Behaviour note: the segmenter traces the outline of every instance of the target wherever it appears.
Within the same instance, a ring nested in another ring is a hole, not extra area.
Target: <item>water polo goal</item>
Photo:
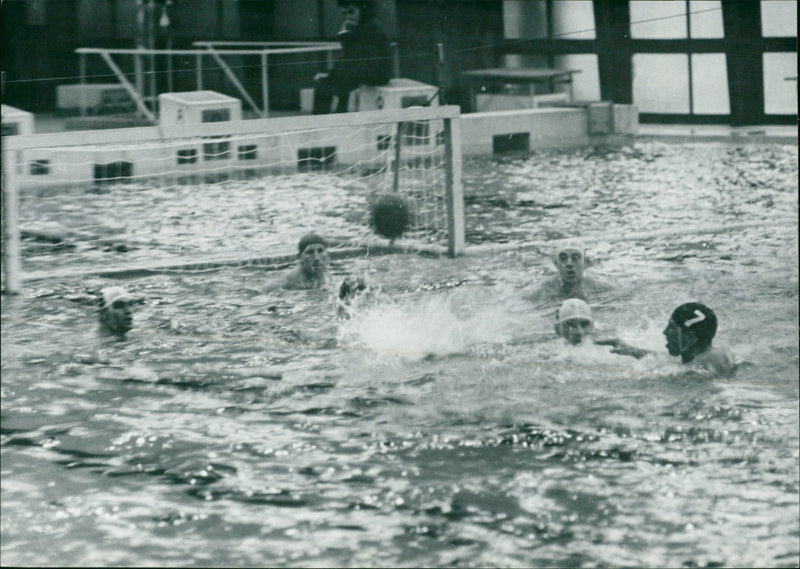
[[[60,133],[6,137],[3,142],[3,259],[5,291],[16,292],[24,280],[73,275],[221,266],[234,263],[275,264],[292,262],[289,254],[303,231],[323,232],[332,242],[331,252],[362,247],[376,239],[368,229],[369,206],[385,194],[400,194],[410,205],[412,221],[404,239],[455,256],[464,249],[464,234],[459,115],[457,106],[430,106],[365,112]],[[331,219],[331,227],[305,227],[306,213],[319,213]],[[335,201],[321,196],[314,187],[337,188]]]

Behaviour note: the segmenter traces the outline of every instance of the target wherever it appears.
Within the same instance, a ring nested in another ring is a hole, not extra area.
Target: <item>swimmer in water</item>
[[[613,290],[610,284],[584,275],[587,261],[583,244],[575,240],[564,241],[556,250],[553,259],[559,274],[547,279],[531,292],[525,295],[526,299],[538,304],[559,302],[567,299],[574,298],[586,301],[590,298],[599,294]]]
[[[680,305],[674,310],[663,333],[666,338],[666,347],[671,356],[680,356],[682,363],[688,365],[697,370],[716,377],[733,377],[736,367],[728,350],[712,347],[712,342],[717,330],[717,319],[713,310],[701,303],[691,302]],[[618,339],[595,340],[597,344],[613,346],[612,353],[632,356],[639,359],[653,352],[631,346]]]
[[[132,297],[121,287],[108,287],[101,291],[99,315],[100,326],[103,333],[124,336],[132,327],[132,314],[130,308]]]
[[[310,233],[303,236],[299,242],[298,266],[285,276],[267,285],[267,292],[281,288],[295,290],[320,288],[325,285],[328,261],[327,242],[317,233]]]
[[[579,299],[568,299],[562,303],[557,312],[555,330],[557,335],[563,338],[572,345],[578,345],[582,343],[583,339],[591,335],[594,329],[594,321],[591,310],[587,303]]]

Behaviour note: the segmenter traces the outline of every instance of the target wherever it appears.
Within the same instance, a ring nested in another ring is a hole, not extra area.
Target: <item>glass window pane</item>
[[[690,12],[691,38],[723,38],[724,36],[721,2],[717,0],[713,1],[707,0],[691,0],[689,6]]]
[[[710,54],[692,54],[693,110],[695,114],[730,114],[730,106],[725,53],[712,53]]]
[[[765,114],[798,114],[797,93],[797,54],[793,52],[781,52],[777,53],[763,53]]]
[[[688,59],[685,54],[634,54],[633,59],[633,102],[641,113],[671,113],[684,114],[689,112]]]
[[[797,37],[797,2],[788,0],[763,0],[761,4],[762,36],[766,37]]]
[[[576,69],[582,72],[572,75],[573,81],[572,87],[573,91],[573,99],[578,100],[596,101],[600,99],[600,87],[598,61],[597,55],[593,54],[575,54],[555,57],[555,67],[558,69]]]
[[[630,8],[630,21],[631,37],[639,39],[675,39],[686,38],[686,5],[684,1],[670,0],[665,1],[659,0],[631,0],[629,4]]]
[[[553,33],[555,38],[564,39],[596,39],[593,4],[591,0],[572,0],[568,2],[554,2],[552,11],[553,23]]]

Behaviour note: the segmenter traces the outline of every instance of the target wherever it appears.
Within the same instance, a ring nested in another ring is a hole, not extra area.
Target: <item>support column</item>
[[[599,75],[602,99],[612,101],[619,104],[633,104],[632,85],[632,56],[630,44],[630,13],[628,1],[610,0],[593,0],[597,45]]]
[[[744,2],[736,0],[722,0],[722,10],[731,114],[731,126],[743,126],[763,123],[764,115],[763,64],[763,50],[761,34],[760,2]]]

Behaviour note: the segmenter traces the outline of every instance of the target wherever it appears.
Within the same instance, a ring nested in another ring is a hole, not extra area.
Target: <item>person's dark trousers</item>
[[[313,105],[313,114],[325,114],[330,113],[333,96],[333,92],[329,78],[327,76],[314,80]]]
[[[326,114],[332,112],[339,113],[346,112],[350,92],[359,86],[346,85],[339,83],[327,76],[319,79],[314,82],[313,114]],[[331,112],[331,106],[334,96],[338,97],[337,107]]]

